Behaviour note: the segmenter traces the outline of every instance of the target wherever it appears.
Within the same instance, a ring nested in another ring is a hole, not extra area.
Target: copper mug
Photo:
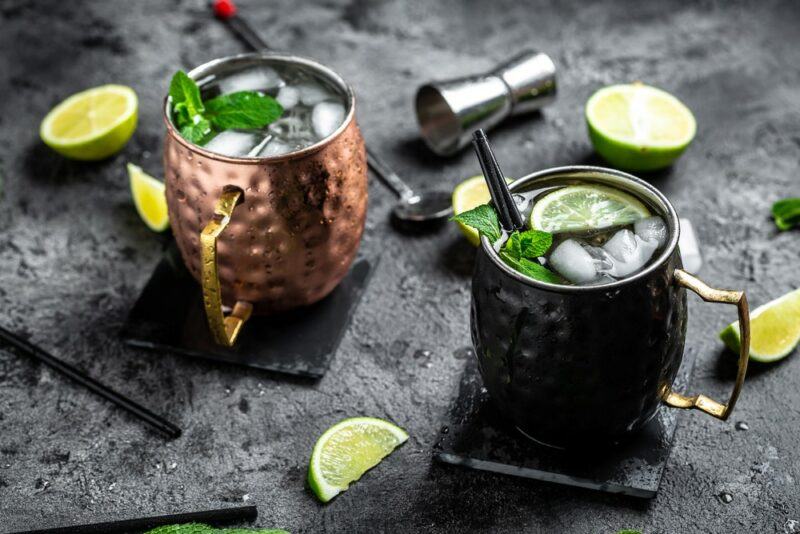
[[[165,182],[170,224],[184,263],[201,285],[208,324],[215,341],[223,346],[232,346],[250,313],[269,314],[316,303],[330,293],[346,274],[357,253],[365,222],[367,203],[367,172],[365,146],[355,118],[355,99],[353,91],[337,73],[312,60],[296,56],[259,52],[213,60],[192,70],[188,75],[195,80],[254,64],[298,64],[329,82],[345,96],[347,108],[343,124],[328,137],[306,148],[273,157],[228,157],[211,152],[182,138],[171,122],[168,98],[164,107],[164,120],[167,131],[164,144]],[[223,305],[232,309],[228,315]]]

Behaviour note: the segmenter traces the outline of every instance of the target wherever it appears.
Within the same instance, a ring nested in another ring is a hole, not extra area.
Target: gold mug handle
[[[252,310],[252,304],[245,301],[237,301],[230,315],[225,317],[223,309],[217,262],[217,238],[228,226],[236,206],[244,201],[244,193],[239,187],[226,186],[216,204],[212,218],[201,232],[201,275],[204,305],[209,327],[216,343],[229,347],[233,346],[243,325],[250,317]]]
[[[696,277],[681,269],[675,269],[674,274],[675,281],[678,285],[689,289],[696,293],[705,301],[732,304],[737,306],[738,312],[741,345],[738,362],[738,370],[735,384],[727,404],[722,404],[702,394],[689,397],[673,391],[669,386],[665,387],[663,397],[664,402],[671,407],[690,409],[698,409],[719,419],[726,420],[734,408],[744,382],[749,358],[750,336],[750,322],[748,302],[744,293],[740,291],[724,290],[712,288]]]

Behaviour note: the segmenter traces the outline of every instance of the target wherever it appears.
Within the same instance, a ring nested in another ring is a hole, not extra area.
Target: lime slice
[[[491,199],[489,190],[483,175],[478,175],[467,179],[456,186],[452,195],[452,202],[454,214],[455,215],[468,211],[480,205],[488,203]],[[471,244],[475,246],[479,246],[480,240],[477,230],[462,223],[457,221],[458,226]],[[511,183],[513,180],[506,178],[507,182]]]
[[[327,502],[340,493],[348,488],[349,484],[357,480],[367,471],[376,465],[397,447],[408,439],[408,434],[401,428],[387,421],[369,417],[358,417],[343,420],[330,428],[318,439],[313,450],[309,466],[308,481],[312,490],[322,502]]]
[[[693,140],[696,130],[696,122],[690,110],[676,98],[665,91],[639,83],[609,86],[595,92],[587,102],[585,112],[590,138],[596,151],[614,166],[624,169],[640,171],[656,170],[670,165],[678,158]]]
[[[650,216],[648,208],[640,201],[627,193],[609,187],[597,185],[565,186],[547,194],[536,202],[530,215],[530,224],[532,228],[553,233],[569,231],[583,231],[633,223],[637,220]]]
[[[750,359],[759,362],[773,362],[781,359],[790,354],[800,341],[800,288],[755,309],[751,314],[751,330]],[[720,332],[720,337],[730,349],[738,353],[740,349],[739,322],[735,321]]]
[[[141,218],[150,229],[157,232],[161,232],[167,229],[169,225],[168,210],[165,193],[165,186],[162,182],[147,174],[138,166],[128,163],[127,167],[132,195],[137,210]]]
[[[136,128],[138,104],[137,96],[131,88],[120,85],[104,85],[75,94],[66,99],[49,112],[40,125],[40,136],[45,143],[59,153],[69,158],[81,160],[97,160],[105,158],[121,150],[130,138]]]

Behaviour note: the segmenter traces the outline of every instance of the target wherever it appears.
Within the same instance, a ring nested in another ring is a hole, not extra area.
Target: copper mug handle
[[[736,305],[738,310],[740,339],[741,343],[736,381],[730,397],[726,404],[720,403],[702,394],[689,397],[673,391],[669,386],[664,386],[663,399],[666,404],[672,407],[688,409],[698,409],[719,419],[726,420],[734,408],[744,382],[749,358],[750,336],[750,322],[748,302],[744,293],[740,291],[723,290],[712,288],[696,277],[681,269],[675,269],[674,274],[675,282],[680,286],[690,289],[701,297],[704,301],[731,304]]]
[[[233,346],[243,325],[250,317],[252,310],[252,304],[245,301],[237,301],[230,315],[225,316],[223,309],[217,262],[217,239],[229,224],[235,208],[244,200],[244,195],[241,189],[231,186],[226,186],[216,204],[212,218],[201,232],[201,275],[204,306],[209,327],[216,343],[228,347]]]

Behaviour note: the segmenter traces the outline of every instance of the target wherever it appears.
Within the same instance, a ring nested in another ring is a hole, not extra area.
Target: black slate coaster
[[[167,351],[183,355],[236,364],[300,376],[319,378],[326,372],[365,288],[378,258],[360,258],[355,261],[349,273],[329,296],[314,305],[272,317],[253,316],[244,326],[235,346],[231,348],[220,347],[214,343],[208,328],[202,303],[201,288],[184,266],[177,248],[173,244],[158,265],[130,313],[120,335],[127,344],[147,349]]]
[[[651,498],[655,496],[670,452],[677,423],[678,410],[662,406],[655,417],[637,434],[624,443],[612,448],[594,452],[570,452],[539,445],[503,421],[492,404],[483,386],[472,351],[460,383],[458,396],[451,408],[434,449],[434,457],[442,462],[483,470],[638,497]],[[687,349],[675,382],[676,391],[685,391],[693,368],[695,355]]]

